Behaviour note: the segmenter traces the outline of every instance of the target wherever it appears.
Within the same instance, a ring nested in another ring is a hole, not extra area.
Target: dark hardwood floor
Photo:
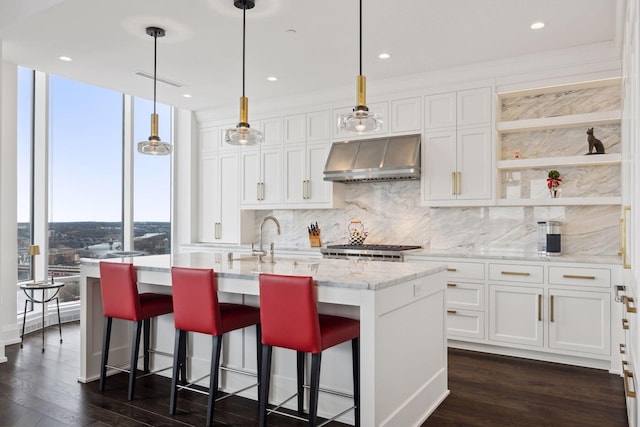
[[[123,373],[109,378],[105,393],[99,393],[97,383],[79,384],[76,380],[79,370],[79,324],[75,323],[63,326],[64,344],[59,344],[56,330],[48,330],[45,354],[41,352],[39,332],[27,335],[23,350],[17,344],[5,348],[9,362],[0,364],[0,426],[197,426],[205,425],[206,396],[186,392],[181,394],[178,415],[168,416],[169,380],[163,377],[153,376],[139,380],[136,387],[136,399],[130,403],[126,398],[127,378]],[[627,425],[622,378],[601,371],[458,350],[449,350],[449,387],[452,393],[423,426],[600,426],[614,427]],[[216,404],[215,426],[256,426],[258,412],[256,402],[240,398],[230,398]],[[269,426],[304,426],[301,422],[272,414],[269,418]],[[338,422],[330,426],[342,426]]]

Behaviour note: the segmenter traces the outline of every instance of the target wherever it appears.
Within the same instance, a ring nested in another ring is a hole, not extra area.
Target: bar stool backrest
[[[101,290],[104,316],[134,321],[142,319],[140,302],[137,287],[135,270],[133,264],[122,263],[100,262],[100,268]]]
[[[223,330],[217,293],[217,281],[213,270],[192,268],[172,267],[172,288],[175,329],[197,332],[216,336],[223,335]]]
[[[260,294],[260,314],[262,330],[262,340],[263,344],[312,353],[318,353],[322,351],[322,347],[318,314],[317,309],[313,278],[308,276],[292,276],[260,274],[259,278]]]

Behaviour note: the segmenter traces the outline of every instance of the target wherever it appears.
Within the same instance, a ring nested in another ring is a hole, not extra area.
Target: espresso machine
[[[562,222],[558,221],[537,221],[538,229],[538,237],[537,250],[539,255],[550,256],[554,256],[561,255],[561,245],[562,235],[561,230],[562,226]]]

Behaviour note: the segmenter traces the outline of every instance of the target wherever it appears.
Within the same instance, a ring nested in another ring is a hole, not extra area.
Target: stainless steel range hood
[[[373,181],[418,179],[421,173],[420,164],[420,135],[416,134],[354,141],[346,141],[333,143],[325,165],[324,174],[324,180],[342,182]]]

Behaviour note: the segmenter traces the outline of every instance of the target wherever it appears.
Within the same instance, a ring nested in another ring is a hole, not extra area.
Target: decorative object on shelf
[[[552,198],[559,198],[559,187],[562,180],[560,177],[560,173],[556,170],[552,170],[548,172],[547,185],[550,192]]]
[[[513,156],[514,159],[520,159],[521,157],[520,152],[518,151],[514,151]]]
[[[605,154],[604,146],[602,142],[594,136],[593,132],[593,127],[588,128],[586,132],[588,136],[587,138],[589,151],[588,151],[587,155],[594,154]],[[593,152],[594,148],[597,151]]]
[[[154,61],[153,84],[153,112],[151,115],[151,134],[147,140],[138,143],[138,151],[143,154],[158,155],[167,155],[171,153],[172,149],[171,143],[162,142],[158,134],[158,116],[156,113],[156,93],[157,79],[156,75],[157,61],[157,37],[165,37],[165,30],[157,27],[147,27],[146,32],[148,35],[154,37]]]
[[[39,245],[30,245],[28,251],[29,256],[31,256],[31,268],[33,280],[34,285],[36,283],[35,266],[34,262],[35,260],[35,256],[39,255],[40,254],[40,250]]]
[[[359,1],[359,25],[360,29],[359,36],[360,42],[359,49],[359,74],[356,79],[356,92],[357,104],[350,113],[342,114],[338,117],[338,129],[344,131],[357,134],[361,134],[380,130],[382,125],[382,120],[379,114],[370,112],[366,104],[366,78],[362,73],[362,0]]]
[[[350,222],[348,227],[349,235],[349,245],[362,245],[364,242],[369,232],[364,231],[364,226],[360,219],[355,219]]]
[[[242,52],[242,95],[240,99],[240,120],[236,127],[225,131],[224,141],[228,144],[238,146],[253,146],[262,144],[264,137],[262,132],[255,129],[251,129],[248,120],[248,99],[245,95],[245,53],[246,23],[246,10],[254,8],[255,4],[254,0],[234,0],[234,6],[243,10]]]

